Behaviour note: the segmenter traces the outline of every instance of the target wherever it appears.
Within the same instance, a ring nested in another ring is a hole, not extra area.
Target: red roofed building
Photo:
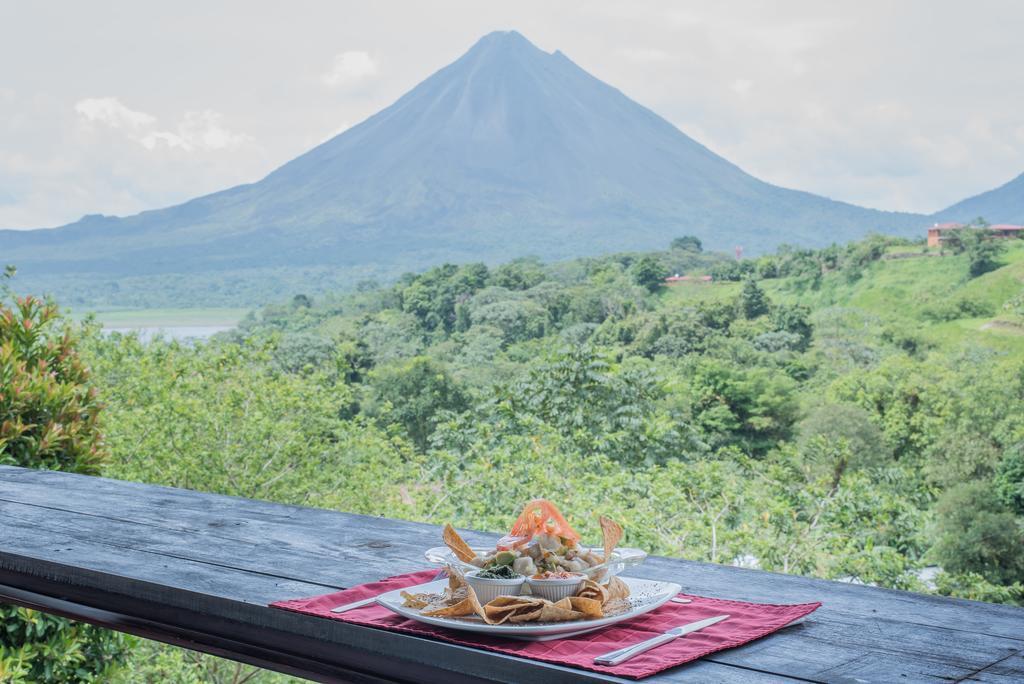
[[[932,248],[941,246],[949,232],[962,229],[981,229],[976,226],[969,226],[958,223],[937,223],[928,229],[927,238],[927,245]],[[996,224],[983,228],[990,233],[992,237],[1003,238],[1024,237],[1024,226],[1008,224]]]

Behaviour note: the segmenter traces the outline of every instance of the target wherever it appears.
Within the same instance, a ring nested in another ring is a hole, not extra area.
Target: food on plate
[[[479,618],[491,625],[599,619],[606,616],[609,605],[616,600],[628,597],[629,589],[625,582],[613,576],[606,587],[581,577],[582,586],[576,593],[554,601],[535,595],[499,595],[482,605],[471,583],[474,577],[464,575],[457,567],[448,566],[449,584],[443,591],[435,594],[427,593],[413,594],[401,591],[405,606],[420,610],[422,615],[436,617],[467,618]]]
[[[581,573],[570,572],[564,571],[545,571],[530,576],[530,579],[537,580],[546,580],[559,579],[561,580],[586,577]]]
[[[583,619],[598,619],[604,617],[603,605],[600,601],[590,598],[578,596],[573,596],[566,599],[573,610],[583,613]]]
[[[512,580],[524,577],[515,571],[510,565],[498,565],[487,569],[482,569],[474,574],[475,577],[483,579],[503,579]]]
[[[509,566],[500,566],[492,570],[477,570],[471,571],[465,575],[466,580],[481,602],[486,603],[500,596],[518,596],[522,591],[522,586],[526,580],[524,576],[514,573]]]
[[[612,601],[624,599],[628,598],[630,594],[630,590],[628,585],[623,580],[617,576],[612,576],[604,587],[608,593],[608,597],[605,603]]]
[[[607,560],[611,555],[612,551],[621,539],[623,535],[623,529],[619,524],[603,515],[599,517],[599,523],[602,529],[604,558]]]
[[[552,601],[559,601],[565,598],[576,595],[586,579],[585,575],[581,573],[573,573],[562,571],[556,572],[546,572],[531,576],[527,581],[531,594]]]
[[[475,553],[456,531],[449,522],[444,527],[442,534],[444,542],[452,551],[458,559],[464,562],[471,562],[476,555]]]
[[[579,597],[597,601],[602,605],[609,600],[609,594],[606,588],[599,583],[588,579],[584,581],[581,587],[576,594]]]
[[[448,565],[449,583],[443,592],[436,594],[402,594],[406,606],[419,610],[425,616],[479,618],[490,624],[597,619],[607,614],[611,603],[629,597],[629,586],[615,575],[606,580],[606,564],[624,534],[621,525],[603,515],[599,519],[603,540],[601,550],[579,545],[580,537],[554,504],[544,499],[535,499],[525,506],[507,534],[489,551],[477,552],[465,542],[450,523],[443,528],[443,542],[462,564]],[[523,583],[529,585],[529,592],[523,596]],[[462,571],[469,566],[476,566],[467,575]]]
[[[621,525],[602,515],[600,521],[603,537],[603,553],[579,545],[580,537],[552,502],[537,498],[526,505],[512,526],[508,535],[501,538],[493,550],[476,554],[449,524],[445,526],[443,536],[445,543],[459,560],[486,570],[508,565],[516,574],[532,576],[542,573],[588,573],[593,568],[603,566],[622,537],[623,531]],[[598,576],[605,573],[594,571]]]
[[[400,593],[404,600],[403,605],[419,609],[423,615],[437,617],[460,617],[474,614],[482,614],[482,608],[474,591],[466,582],[464,577],[457,569],[449,568],[449,584],[441,594],[410,594],[404,591]]]

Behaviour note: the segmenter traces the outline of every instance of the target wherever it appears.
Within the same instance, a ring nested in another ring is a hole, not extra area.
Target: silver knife
[[[603,665],[617,665],[635,656],[674,640],[680,636],[697,631],[718,623],[731,617],[727,614],[708,618],[671,629],[660,635],[636,644],[604,654],[595,658],[594,663]]]

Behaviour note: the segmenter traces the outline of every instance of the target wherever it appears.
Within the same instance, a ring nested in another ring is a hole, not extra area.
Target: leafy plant
[[[35,468],[97,474],[107,453],[99,428],[100,405],[89,379],[89,371],[78,354],[77,341],[70,326],[61,319],[56,305],[31,297],[23,297],[0,303],[0,463]],[[131,639],[103,629],[16,607],[0,607],[0,682],[53,682],[104,681],[123,659]],[[13,268],[5,273],[12,277]]]

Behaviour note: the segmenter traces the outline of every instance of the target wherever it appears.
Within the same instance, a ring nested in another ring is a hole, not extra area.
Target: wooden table
[[[527,682],[626,681],[595,674],[268,608],[271,601],[326,593],[389,575],[423,569],[422,550],[439,544],[438,527],[70,474],[0,467],[0,599],[319,681]],[[657,557],[632,571],[635,575],[680,582],[687,592],[708,596],[777,603],[824,601],[824,605],[805,622],[739,648],[724,651],[645,680],[652,682],[906,682],[925,681],[1024,682],[1024,609]],[[470,543],[490,543],[497,535],[468,534]]]

